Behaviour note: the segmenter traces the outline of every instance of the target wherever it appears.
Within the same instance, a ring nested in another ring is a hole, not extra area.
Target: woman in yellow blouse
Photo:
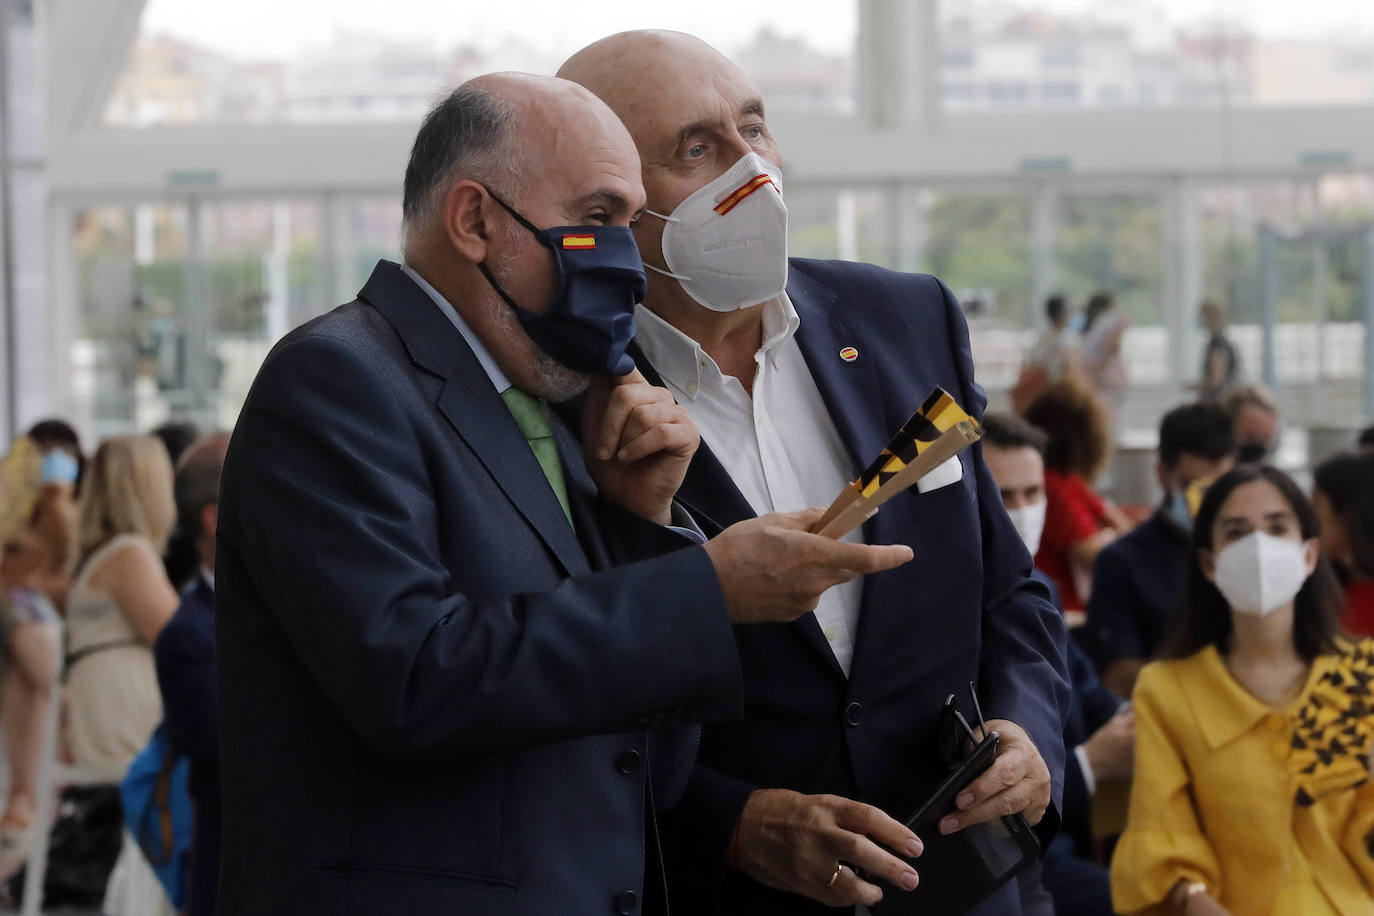
[[[1369,754],[1374,733],[1374,643],[1350,644],[1337,630],[1340,599],[1337,583],[1317,550],[1318,523],[1310,503],[1287,475],[1272,468],[1246,465],[1223,476],[1209,489],[1196,518],[1185,606],[1157,661],[1144,669],[1135,688],[1136,758],[1128,821],[1111,866],[1113,904],[1119,913],[1182,913],[1191,916],[1373,916],[1374,864],[1370,843],[1374,820],[1374,786],[1369,777]]]

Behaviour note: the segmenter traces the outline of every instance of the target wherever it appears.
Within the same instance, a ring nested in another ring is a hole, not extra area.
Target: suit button
[[[623,774],[628,775],[635,773],[639,769],[641,761],[641,754],[636,750],[630,749],[621,753],[616,759],[616,769]]]
[[[634,913],[638,902],[636,893],[632,891],[624,891],[616,900],[617,912],[625,916],[629,916]]]
[[[862,721],[864,714],[864,710],[861,704],[857,702],[852,702],[846,707],[845,714],[845,720],[849,726],[858,726]]]

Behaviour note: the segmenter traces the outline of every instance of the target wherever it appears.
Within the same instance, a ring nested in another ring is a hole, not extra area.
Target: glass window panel
[[[1374,52],[1367,19],[1361,24],[1348,4],[1335,2],[1243,4],[1227,8],[1220,17],[1215,6],[1178,0],[1150,3],[1122,3],[1109,0],[1011,0],[997,3],[946,2],[941,4],[941,98],[949,109],[1002,109],[1032,107],[1083,107],[1360,105],[1374,101]]]
[[[800,187],[784,184],[788,211],[788,253],[795,257],[834,258],[839,256],[840,246],[839,216],[836,191],[830,189]]]
[[[370,4],[332,0],[242,0],[234,4],[208,5],[192,0],[149,0],[126,65],[104,110],[107,124],[126,126],[220,122],[415,122],[442,91],[478,74],[506,69],[552,74],[568,55],[600,37],[631,28],[668,28],[692,32],[722,50],[752,76],[772,109],[845,113],[855,110],[854,48],[858,17],[856,0],[819,5],[767,3],[743,7],[728,0],[705,0],[675,8],[629,0],[600,0],[593,9],[563,0],[525,0],[521,3],[438,7],[426,0],[391,0],[382,23]]]
[[[939,192],[927,195],[924,209],[926,226],[925,269],[943,280],[956,294],[973,317],[990,318],[1020,329],[1031,322],[1029,297],[1031,288],[1030,201],[1026,196],[981,196]]]
[[[1061,197],[1057,211],[1054,285],[1080,305],[1097,290],[1111,291],[1135,325],[1157,325],[1162,322],[1161,299],[1162,246],[1160,201],[1156,195],[1067,193]]]

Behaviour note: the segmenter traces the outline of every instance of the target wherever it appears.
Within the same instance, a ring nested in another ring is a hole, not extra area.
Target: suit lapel
[[[590,569],[578,541],[537,459],[475,355],[430,297],[393,263],[381,261],[359,296],[379,310],[395,328],[417,364],[445,380],[437,400],[438,408],[570,576]]]
[[[884,382],[876,358],[867,358],[865,352],[878,352],[874,341],[868,347],[837,305],[837,293],[809,277],[793,261],[788,293],[803,320],[797,334],[799,345],[838,431],[859,472],[881,452],[891,434],[921,405],[896,403],[888,394],[898,388],[891,380]],[[862,660],[874,637],[870,635],[885,607],[870,606],[870,592],[866,584],[862,594],[851,665],[851,680],[863,670]],[[866,543],[900,543],[910,539],[898,520],[898,505],[893,506],[863,524]],[[899,367],[902,375],[914,381],[911,385],[923,398],[940,380],[934,376],[927,378],[925,368],[913,353],[910,362]],[[846,362],[838,355],[844,347],[854,347],[860,352],[852,362]]]
[[[849,324],[837,306],[836,293],[797,270],[794,265],[787,291],[801,319],[796,338],[815,383],[852,461],[856,474],[878,455],[898,422],[887,416],[875,359],[865,357],[862,337]],[[856,347],[860,353],[852,362],[845,362],[838,354],[846,347]]]

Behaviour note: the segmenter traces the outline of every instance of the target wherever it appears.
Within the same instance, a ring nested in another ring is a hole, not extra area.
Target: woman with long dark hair
[[[1143,669],[1133,695],[1137,729],[1136,760],[1128,821],[1112,863],[1112,891],[1116,911],[1251,916],[1350,916],[1374,913],[1374,862],[1369,843],[1374,825],[1374,786],[1369,777],[1369,754],[1374,736],[1374,642],[1351,643],[1338,630],[1341,595],[1332,571],[1317,549],[1318,521],[1311,504],[1288,476],[1268,466],[1245,465],[1222,476],[1210,487],[1196,518],[1185,602],[1157,661]]]

